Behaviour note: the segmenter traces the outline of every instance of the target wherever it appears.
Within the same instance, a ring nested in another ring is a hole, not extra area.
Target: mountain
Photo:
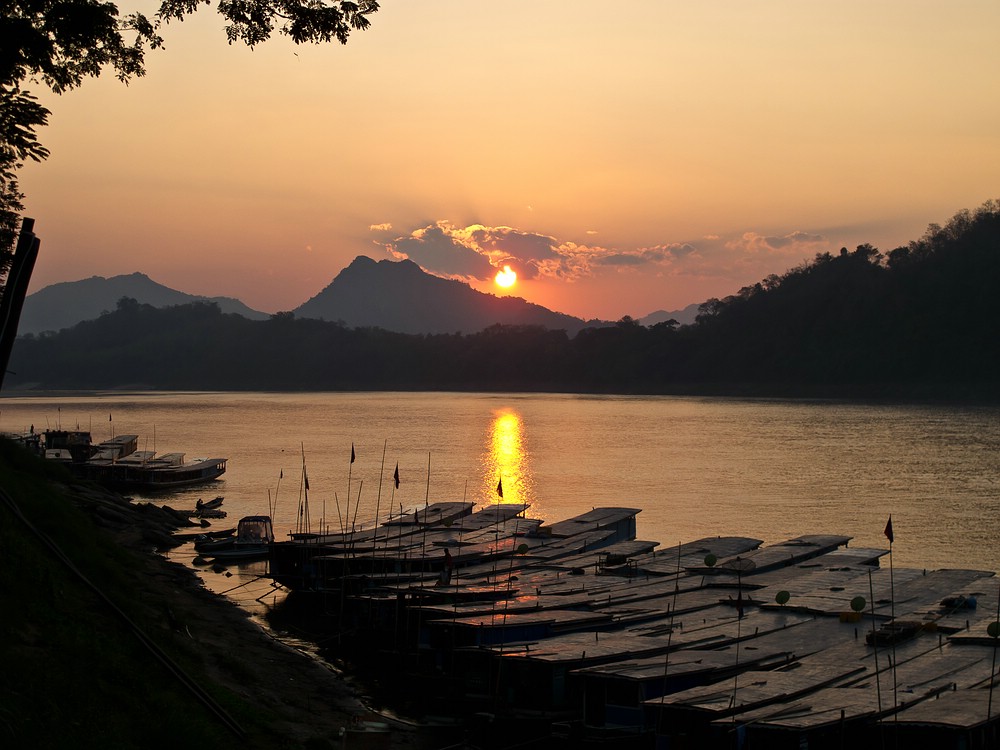
[[[475,333],[496,324],[541,326],[553,330],[565,330],[572,336],[585,327],[607,325],[598,321],[587,321],[550,310],[516,297],[500,297],[479,292],[464,283],[427,274],[413,261],[377,261],[359,255],[351,264],[339,273],[332,283],[293,312],[298,317],[340,322],[350,328],[373,327],[401,333],[419,334],[434,333]]]
[[[690,325],[694,323],[699,311],[700,303],[693,303],[680,310],[669,311],[659,310],[653,312],[639,320],[639,323],[647,327],[673,319],[677,321],[680,325]]]
[[[158,308],[204,301],[217,303],[223,313],[234,313],[253,320],[267,319],[270,315],[249,308],[237,299],[225,297],[203,297],[177,291],[157,283],[141,272],[107,278],[97,276],[73,282],[63,282],[48,286],[26,297],[18,328],[19,335],[62,330],[83,321],[98,318],[103,312],[114,310],[120,298],[129,297],[142,304],[148,304]]]

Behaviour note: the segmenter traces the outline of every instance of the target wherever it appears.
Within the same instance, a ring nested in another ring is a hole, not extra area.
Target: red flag
[[[884,533],[888,540],[891,545],[894,541],[894,536],[892,524],[891,513],[885,528]]]
[[[400,481],[399,478],[398,464],[397,462],[395,469],[393,477],[394,478],[395,488],[398,489]]]
[[[353,464],[355,461],[355,450],[354,445],[352,442],[351,457],[350,462]]]
[[[498,497],[503,498],[502,478],[502,476],[498,482],[497,489]]]

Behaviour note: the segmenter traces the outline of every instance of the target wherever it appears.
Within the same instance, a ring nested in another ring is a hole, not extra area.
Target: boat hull
[[[226,472],[226,459],[207,459],[206,460],[178,466],[167,466],[131,465],[123,463],[89,461],[69,464],[70,471],[77,476],[117,490],[147,491],[166,490],[214,481]]]

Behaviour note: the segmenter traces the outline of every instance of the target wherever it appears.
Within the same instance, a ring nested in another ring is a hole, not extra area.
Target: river
[[[368,526],[389,510],[443,500],[497,501],[497,484],[502,482],[503,501],[531,503],[530,515],[556,521],[598,506],[638,507],[638,536],[667,546],[712,535],[746,535],[771,543],[802,534],[828,533],[852,536],[852,546],[887,547],[883,531],[891,513],[895,535],[893,558],[895,566],[997,570],[1000,545],[1000,408],[993,406],[896,405],[815,401],[711,398],[446,393],[115,393],[0,397],[0,431],[88,428],[98,441],[119,434],[138,434],[140,449],[229,458],[227,474],[214,484],[143,499],[191,508],[197,499],[224,495],[229,526],[242,515],[271,513],[279,539],[296,527],[307,496],[311,529]],[[392,478],[398,464],[399,489]]]

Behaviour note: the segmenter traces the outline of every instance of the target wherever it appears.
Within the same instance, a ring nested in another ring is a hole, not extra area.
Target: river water
[[[197,499],[223,495],[228,518],[215,526],[234,525],[239,516],[271,513],[279,539],[305,521],[305,499],[311,529],[368,526],[387,512],[445,500],[496,501],[500,482],[504,501],[531,503],[529,515],[555,521],[601,505],[639,508],[638,536],[667,546],[712,535],[746,535],[772,543],[805,533],[849,534],[852,546],[888,547],[883,531],[891,513],[894,531],[893,557],[895,566],[1000,570],[1000,408],[992,406],[891,405],[814,401],[530,394],[376,393],[116,393],[0,398],[0,431],[88,428],[97,441],[119,434],[138,434],[140,449],[229,458],[227,474],[215,483],[147,499],[181,508],[193,507]],[[401,484],[396,490],[393,476],[397,464]]]

